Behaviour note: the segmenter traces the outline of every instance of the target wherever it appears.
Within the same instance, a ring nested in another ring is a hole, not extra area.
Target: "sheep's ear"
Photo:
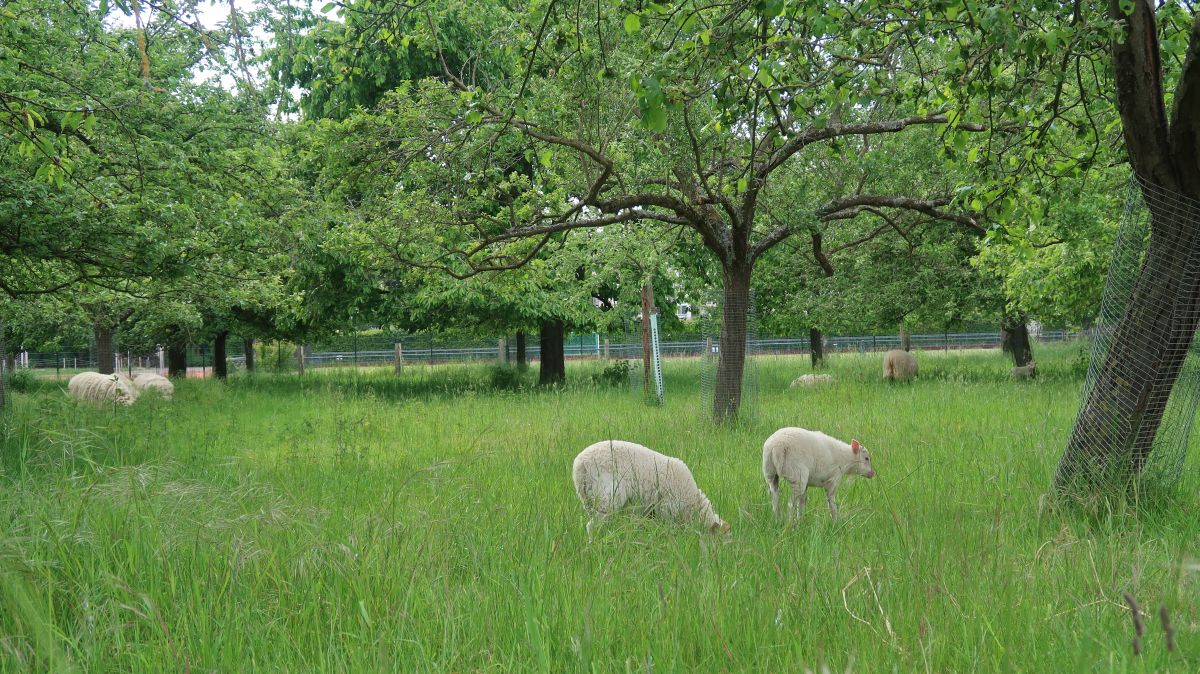
[[[860,453],[862,446],[856,439],[852,439],[851,447],[854,454]]]

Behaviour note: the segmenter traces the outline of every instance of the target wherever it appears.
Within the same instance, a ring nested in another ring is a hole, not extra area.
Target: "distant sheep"
[[[1035,364],[1032,360],[1030,363],[1024,366],[1017,366],[1012,368],[1011,375],[1013,379],[1022,380],[1032,379],[1036,377],[1036,368]]]
[[[68,383],[68,390],[71,396],[78,401],[91,403],[112,402],[131,406],[138,396],[138,391],[129,379],[117,374],[102,374],[94,372],[85,372],[73,376]]]
[[[791,382],[790,388],[805,387],[810,387],[834,382],[832,376],[828,374],[805,374],[797,378]]]
[[[699,488],[686,464],[677,458],[669,457],[638,444],[617,440],[606,440],[587,446],[575,459],[573,465],[573,479],[578,496],[589,516],[587,531],[590,540],[594,524],[613,512],[627,505],[637,505],[643,514],[679,521],[700,520],[712,531],[729,532],[730,526],[715,513],[710,501]]]
[[[769,489],[774,514],[779,514],[779,485],[781,477],[791,485],[789,515],[798,517],[804,511],[807,487],[819,486],[825,489],[832,518],[837,520],[836,493],[844,476],[850,474],[871,478],[875,475],[868,451],[856,439],[848,444],[820,432],[794,427],[786,427],[778,430],[765,441],[763,451],[763,473]]]
[[[883,368],[885,380],[900,381],[905,381],[916,377],[918,373],[918,367],[916,359],[911,353],[901,350],[890,350],[885,353]]]
[[[173,395],[174,387],[170,380],[155,373],[138,373],[133,376],[133,383],[139,392],[156,391],[166,400],[170,400]]]

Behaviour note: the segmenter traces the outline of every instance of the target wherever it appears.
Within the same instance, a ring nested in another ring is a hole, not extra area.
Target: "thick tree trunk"
[[[1024,313],[1011,314],[1006,311],[1002,318],[1001,329],[1001,347],[1004,352],[1010,354],[1016,367],[1022,367],[1028,365],[1033,359],[1030,339],[1027,326],[1027,317]]]
[[[186,342],[173,342],[168,344],[167,349],[167,361],[168,377],[172,378],[181,377],[186,377],[187,371],[187,347]]]
[[[553,385],[565,382],[565,364],[564,343],[565,323],[560,320],[551,320],[540,323],[540,350],[539,385]]]
[[[1094,491],[1098,486],[1129,484],[1145,467],[1170,397],[1200,320],[1200,276],[1197,272],[1200,239],[1200,157],[1197,153],[1200,119],[1200,16],[1193,18],[1189,48],[1177,82],[1169,121],[1164,92],[1155,2],[1134,0],[1131,8],[1117,0],[1109,0],[1110,17],[1120,24],[1123,34],[1112,42],[1117,99],[1127,154],[1141,186],[1150,215],[1150,239],[1131,293],[1115,326],[1103,363],[1096,363],[1095,375],[1054,478],[1059,491]]]
[[[115,356],[113,340],[114,334],[113,328],[98,320],[94,325],[94,338],[96,343],[97,365],[97,371],[102,374],[113,374],[115,370]]]
[[[526,333],[523,331],[517,331],[516,336],[516,363],[519,368],[526,368],[528,365],[526,343]]]
[[[222,380],[226,379],[228,375],[227,359],[226,348],[228,335],[228,331],[222,331],[216,335],[214,340],[213,361],[213,372],[215,377]]]
[[[245,369],[247,373],[251,373],[255,371],[255,339],[251,337],[243,338],[245,357]]]
[[[822,331],[816,328],[810,328],[809,335],[810,341],[811,364],[813,369],[817,369],[823,367],[825,357]]]
[[[905,325],[902,323],[899,330],[900,348],[906,352],[911,350],[911,336]]]
[[[1081,410],[1056,475],[1056,484],[1061,490],[1129,480],[1142,471],[1148,459],[1173,386],[1180,373],[1200,317],[1200,288],[1187,263],[1200,245],[1200,234],[1190,217],[1173,209],[1152,209],[1152,232],[1147,252],[1123,317],[1114,328],[1110,346],[1097,372],[1097,378]],[[1183,279],[1193,279],[1189,287],[1183,287]]]
[[[748,265],[742,268],[726,269],[724,273],[723,300],[719,352],[713,403],[714,420],[719,423],[736,421],[742,400],[747,334],[747,318],[749,309],[751,269]]]

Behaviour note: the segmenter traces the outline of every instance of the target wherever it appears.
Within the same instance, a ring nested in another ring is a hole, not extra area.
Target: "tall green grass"
[[[921,379],[901,386],[884,383],[879,355],[831,357],[832,386],[789,390],[788,381],[809,369],[802,358],[763,359],[752,422],[716,429],[701,419],[696,361],[667,361],[667,405],[649,408],[627,389],[594,384],[598,363],[572,364],[567,388],[497,390],[486,367],[412,368],[399,378],[382,371],[180,382],[174,401],[144,400],[127,409],[77,407],[55,386],[17,395],[0,433],[0,671],[754,671],[1157,671],[1200,670],[1200,528],[1195,478],[1189,474],[1173,501],[1084,517],[1050,508],[1044,494],[1076,409],[1081,370],[1078,346],[1039,350],[1037,382],[1010,382],[1004,357],[994,352],[921,353]],[[685,460],[734,533],[730,539],[630,516],[612,518],[589,545],[569,473],[578,450],[604,437],[634,440]],[[818,498],[792,527],[773,520],[760,471],[762,441],[783,425],[801,425],[867,444],[879,477],[848,482],[840,492],[841,517],[835,526]],[[1134,656],[1126,591],[1148,611],[1143,655]],[[1176,629],[1177,651],[1168,654],[1156,615],[1165,605]]]

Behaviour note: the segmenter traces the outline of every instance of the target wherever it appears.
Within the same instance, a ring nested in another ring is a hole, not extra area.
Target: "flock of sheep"
[[[154,391],[167,400],[171,399],[175,386],[166,378],[153,373],[136,373],[131,378],[121,374],[102,374],[94,372],[83,372],[72,377],[68,384],[69,394],[78,401],[89,403],[115,403],[125,405],[132,405],[144,391]]]
[[[586,528],[590,539],[595,524],[608,515],[629,505],[639,505],[642,513],[679,521],[700,521],[712,531],[728,533],[731,525],[720,518],[683,461],[635,443],[619,440],[606,440],[586,447],[574,460],[572,471],[576,491],[589,517]],[[820,432],[788,426],[773,433],[763,444],[762,471],[769,491],[773,512],[779,514],[780,481],[790,483],[788,517],[797,517],[803,512],[808,487],[823,487],[833,520],[837,520],[836,492],[847,474],[872,478],[875,474],[867,449],[854,439],[849,444]],[[123,375],[86,372],[72,376],[67,389],[72,397],[81,402],[132,405],[144,391],[153,391],[169,401],[175,388],[169,380],[154,373],[137,373],[130,378]],[[911,353],[893,349],[884,356],[884,379],[902,382],[918,375],[917,361]],[[811,386],[833,381],[829,374],[808,374],[796,379],[791,386]],[[1034,364],[1012,370],[1015,378],[1028,378],[1035,375]]]

